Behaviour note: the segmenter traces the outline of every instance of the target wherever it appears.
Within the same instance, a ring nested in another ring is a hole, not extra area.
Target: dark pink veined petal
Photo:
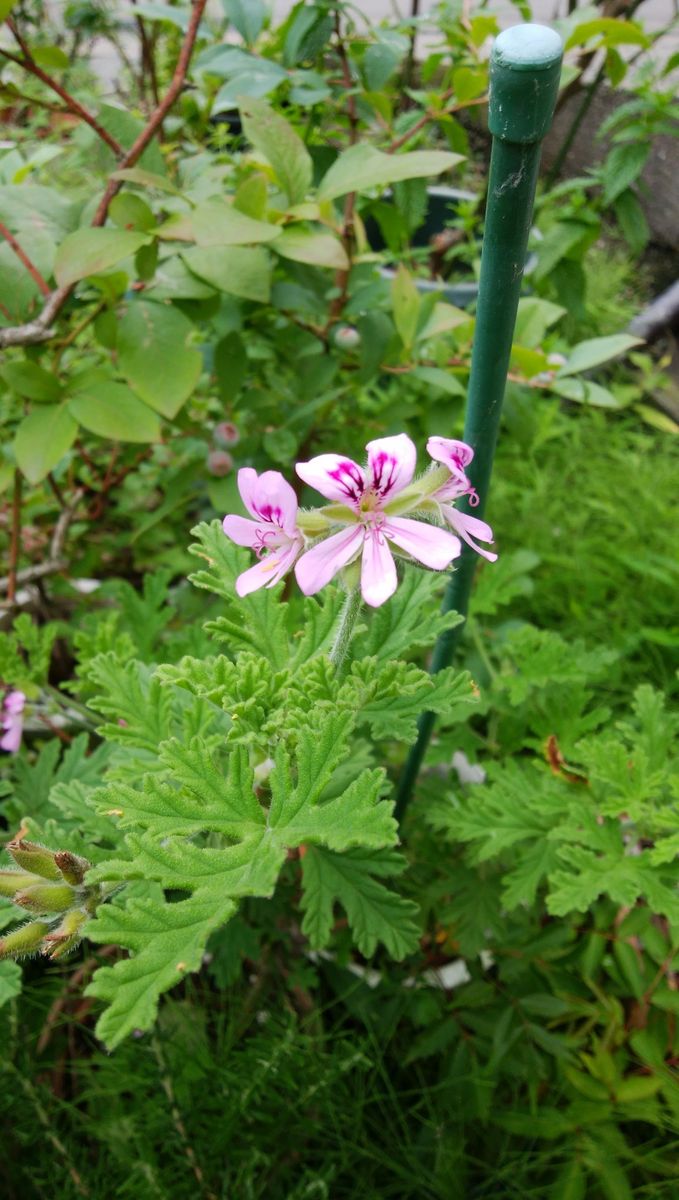
[[[397,585],[397,575],[394,561],[382,528],[367,528],[362,558],[361,579],[361,591],[364,602],[374,608],[382,605],[395,592]]]
[[[436,570],[444,570],[461,552],[460,540],[446,531],[426,523],[405,518],[390,518],[383,528],[387,537],[401,549],[426,566]]]
[[[460,536],[468,544],[478,553],[489,561],[493,562],[497,560],[497,554],[487,550],[478,545],[472,538],[476,537],[492,544],[494,540],[492,530],[488,524],[476,517],[460,512],[448,504],[441,504],[441,511],[445,519]]]
[[[414,475],[416,463],[416,449],[410,438],[405,433],[395,436],[373,440],[367,445],[368,457],[368,485],[386,502],[409,485]]]
[[[272,524],[283,530],[291,536],[295,535],[298,505],[294,490],[279,471],[267,471],[258,476],[254,469],[245,467],[238,471],[238,486],[244,505],[257,521]]]
[[[362,526],[355,525],[341,531],[324,540],[302,555],[295,566],[295,574],[300,588],[305,595],[313,595],[320,590],[345,566],[355,558],[360,551],[366,533]]]
[[[308,461],[296,464],[296,472],[301,479],[329,500],[341,502],[352,507],[358,507],[366,487],[365,472],[354,461],[344,456],[333,454],[323,454]]]
[[[278,549],[261,560],[241,574],[236,581],[236,591],[239,596],[243,597],[262,587],[274,587],[292,567],[298,555],[302,545],[301,540],[295,539],[286,546]]]
[[[447,439],[437,436],[433,436],[428,439],[427,446],[427,451],[432,458],[440,462],[450,469],[463,470],[474,459],[474,451],[468,444],[456,439]]]
[[[222,526],[225,534],[238,545],[252,548],[260,538],[261,524],[243,517],[230,514],[223,519]]]
[[[21,691],[16,689],[7,693],[3,706],[6,713],[13,714],[21,713],[24,708],[26,700],[26,695]]]

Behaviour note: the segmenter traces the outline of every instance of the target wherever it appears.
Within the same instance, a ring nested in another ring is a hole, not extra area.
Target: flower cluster
[[[8,690],[3,697],[0,707],[0,749],[9,753],[16,753],[19,749],[21,741],[23,725],[23,711],[26,699],[25,694],[18,690]]]
[[[242,500],[252,519],[229,514],[223,520],[224,533],[236,543],[254,550],[259,561],[239,576],[235,587],[241,597],[263,586],[273,587],[293,566],[299,587],[307,595],[314,595],[344,569],[360,562],[360,586],[364,601],[373,608],[382,605],[398,587],[394,555],[435,570],[445,570],[461,553],[460,537],[489,561],[498,556],[478,545],[474,538],[493,543],[492,530],[486,523],[453,507],[456,500],[466,495],[473,507],[479,500],[466,473],[474,451],[462,441],[430,437],[427,447],[434,464],[421,478],[415,480],[416,450],[410,438],[403,434],[368,442],[366,467],[338,454],[324,454],[295,466],[299,478],[319,492],[330,504],[315,510],[299,510],[295,491],[279,472],[268,471],[258,476],[254,468],[241,468],[237,479]]]

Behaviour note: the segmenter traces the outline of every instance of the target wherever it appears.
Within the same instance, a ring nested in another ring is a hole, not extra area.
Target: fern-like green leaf
[[[235,579],[250,563],[250,556],[232,543],[224,534],[219,520],[199,525],[192,532],[198,541],[189,547],[190,552],[207,563],[206,567],[189,576],[195,586],[209,590],[221,596],[227,603],[227,612],[214,621],[207,623],[206,628],[215,638],[226,645],[231,653],[249,649],[267,658],[277,669],[285,666],[288,659],[288,638],[286,626],[286,606],[280,599],[281,585],[272,589],[264,588],[244,598],[239,598],[235,591]]]
[[[416,921],[418,910],[417,905],[385,886],[378,877],[398,873],[406,864],[401,857],[389,851],[379,853],[358,849],[341,854],[317,847],[308,850],[302,861],[304,919],[302,928],[314,948],[320,949],[328,943],[332,931],[335,904],[339,903],[345,911],[357,945],[366,958],[372,955],[380,941],[394,959],[400,960],[417,949],[420,931]]]
[[[209,934],[226,922],[236,909],[235,901],[224,895],[217,904],[213,893],[198,893],[171,905],[160,899],[131,899],[125,908],[109,905],[101,907],[96,919],[87,925],[87,937],[96,942],[121,945],[133,952],[133,957],[98,969],[85,993],[108,1003],[96,1026],[97,1035],[112,1049],[137,1029],[148,1029],[155,1020],[159,996],[191,972],[199,969]]]

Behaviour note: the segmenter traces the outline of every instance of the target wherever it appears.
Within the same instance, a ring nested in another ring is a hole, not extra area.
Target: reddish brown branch
[[[50,295],[50,290],[49,286],[42,275],[23,249],[9,229],[0,221],[0,233],[5,239],[10,247],[29,273],[40,290],[42,295],[46,297]]]
[[[127,152],[116,150],[124,155],[117,165],[117,169],[124,169],[136,163],[161,126],[164,119],[180,93],[185,81],[190,60],[207,0],[194,0],[191,18],[182,45],[174,74],[166,95],[154,111],[144,129]],[[50,339],[53,335],[52,324],[72,291],[72,285],[57,289],[49,295],[42,311],[36,319],[23,325],[0,330],[0,347],[39,343]],[[122,185],[120,181],[110,180],[92,221],[93,226],[98,227],[105,223],[110,203]],[[24,61],[0,51],[21,65],[26,66]],[[18,39],[22,49],[26,53],[25,45]]]
[[[87,123],[112,150],[118,156],[124,153],[124,149],[84,106],[56,80],[41,68],[34,60],[30,48],[18,30],[14,22],[10,18],[7,23],[13,34],[23,54],[23,59],[4,50],[0,51],[4,57],[15,63],[40,80],[60,97],[68,109]]]
[[[171,83],[162,101],[155,109],[145,127],[117,166],[117,170],[126,169],[134,165],[139,159],[153,138],[183,87],[198,31],[207,0],[194,0],[191,17],[180,52]],[[96,226],[104,224],[110,203],[122,186],[122,180],[110,180],[95,215],[92,224]]]
[[[354,224],[356,193],[351,191],[345,198],[342,231],[342,241],[348,261],[348,267],[337,272],[335,279],[335,286],[338,290],[338,294],[331,304],[328,325],[329,326],[339,319],[347,301],[354,245]],[[359,118],[353,89],[354,85],[346,46],[341,29],[340,12],[338,8],[335,12],[335,32],[337,43],[337,51],[341,66],[343,84],[346,91],[346,108],[349,125],[349,138],[351,146],[357,143],[358,135]]]
[[[452,105],[439,111],[427,110],[405,133],[394,139],[386,149],[386,153],[394,153],[423,128],[429,123],[469,107],[487,104],[489,95],[485,94],[479,98]],[[451,88],[442,98],[442,102],[446,101],[453,93]]]

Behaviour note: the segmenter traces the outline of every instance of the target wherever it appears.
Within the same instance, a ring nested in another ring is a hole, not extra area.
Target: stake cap
[[[489,128],[492,136],[516,143],[530,143],[542,141],[551,123],[559,85],[563,47],[562,39],[553,29],[538,24],[527,23],[504,30],[495,41],[491,57],[489,109]]]

